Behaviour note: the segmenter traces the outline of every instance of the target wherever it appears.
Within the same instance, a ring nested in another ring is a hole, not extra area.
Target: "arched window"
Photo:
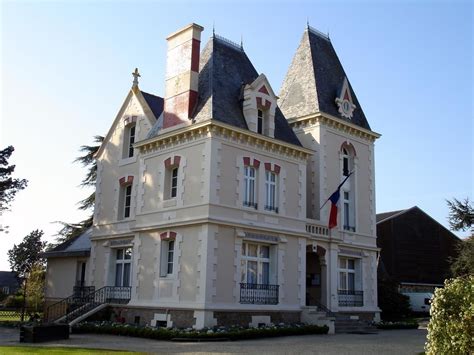
[[[341,203],[342,207],[342,223],[344,230],[355,232],[356,227],[355,212],[356,205],[355,196],[355,178],[354,173],[355,164],[354,166],[355,151],[352,144],[344,143],[341,148],[341,178],[342,180],[350,175],[346,182],[342,187],[341,195],[342,199]]]

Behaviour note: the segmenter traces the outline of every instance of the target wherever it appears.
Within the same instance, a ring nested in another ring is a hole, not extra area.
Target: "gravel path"
[[[86,334],[72,334],[69,340],[58,341],[36,344],[22,344],[20,345],[84,347],[135,351],[149,353],[193,353],[197,354],[208,353],[247,353],[270,354],[399,354],[417,354],[422,352],[427,333],[425,329],[399,330],[381,331],[377,334],[349,334],[297,336],[243,341],[225,342],[182,343],[118,336]],[[19,345],[19,329],[0,328],[0,345]]]

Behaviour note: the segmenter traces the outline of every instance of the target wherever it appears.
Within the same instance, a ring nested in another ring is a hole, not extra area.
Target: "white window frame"
[[[356,259],[345,257],[339,257],[338,262],[338,290],[345,291],[357,291],[356,280],[356,263],[359,261]],[[349,287],[350,283],[350,275],[352,275],[353,282],[352,284],[352,288]],[[350,262],[352,262],[353,269],[350,266]],[[346,286],[344,288],[343,282]]]
[[[175,260],[176,256],[176,246],[177,244],[175,239],[161,240],[161,247],[160,270],[160,277],[170,277],[175,274],[176,264]],[[172,249],[169,249],[171,245]]]
[[[173,199],[177,197],[178,180],[179,168],[177,167],[172,167],[170,173],[170,189],[169,193],[170,199]]]
[[[241,273],[240,280],[242,283],[259,284],[270,285],[273,278],[271,274],[272,270],[271,265],[272,245],[267,244],[263,244],[251,241],[243,241],[241,247]],[[249,282],[249,272],[249,263],[256,263],[257,268],[256,271],[256,282]],[[256,248],[256,256],[250,256],[249,253],[250,245],[255,246]],[[268,248],[268,258],[261,255],[262,248]],[[267,271],[267,281],[265,284],[264,280],[265,264]]]
[[[114,286],[125,287],[131,287],[132,283],[132,265],[133,251],[133,247],[125,247],[123,248],[114,248],[115,261],[114,266]],[[124,285],[125,264],[129,264],[129,272],[128,279],[129,283],[128,285]],[[117,279],[118,268],[117,270],[118,265],[121,265],[120,280]],[[120,259],[119,257],[119,252],[123,253]],[[126,255],[131,255],[128,259]],[[129,254],[126,253],[129,252]],[[119,285],[116,284],[119,283]]]
[[[265,115],[263,110],[261,109],[257,109],[257,133],[262,134],[264,133],[264,119]]]
[[[244,198],[243,205],[246,207],[254,207],[256,210],[258,206],[257,201],[257,170],[254,166],[245,165],[244,168]],[[250,173],[253,172],[253,175]]]
[[[266,170],[265,173],[265,210],[270,211],[274,211],[272,212],[278,213],[278,174],[268,170]],[[273,176],[273,181],[271,180]]]
[[[128,184],[128,185],[123,186],[122,190],[123,196],[123,207],[122,211],[123,219],[126,219],[130,218],[131,214],[132,196],[133,189],[132,184]],[[128,211],[128,216],[127,214]]]

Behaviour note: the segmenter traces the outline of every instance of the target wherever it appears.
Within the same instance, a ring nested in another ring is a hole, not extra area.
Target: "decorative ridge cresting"
[[[212,34],[214,38],[219,40],[225,44],[235,49],[242,51],[244,51],[243,46],[236,43],[226,38],[216,34]]]
[[[330,38],[328,34],[325,34],[322,32],[309,25],[307,25],[307,30],[314,34],[330,42]]]

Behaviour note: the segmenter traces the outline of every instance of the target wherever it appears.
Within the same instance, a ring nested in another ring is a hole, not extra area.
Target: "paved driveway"
[[[50,342],[37,344],[33,346],[57,346],[98,348],[136,351],[148,353],[245,353],[272,354],[397,354],[417,354],[423,351],[426,334],[425,328],[415,330],[399,330],[381,331],[377,334],[369,334],[365,335],[357,334],[317,335],[298,336],[231,342],[181,343],[137,338],[106,335],[80,334],[72,334],[69,340]],[[16,329],[0,328],[0,345],[19,345],[19,331]]]

